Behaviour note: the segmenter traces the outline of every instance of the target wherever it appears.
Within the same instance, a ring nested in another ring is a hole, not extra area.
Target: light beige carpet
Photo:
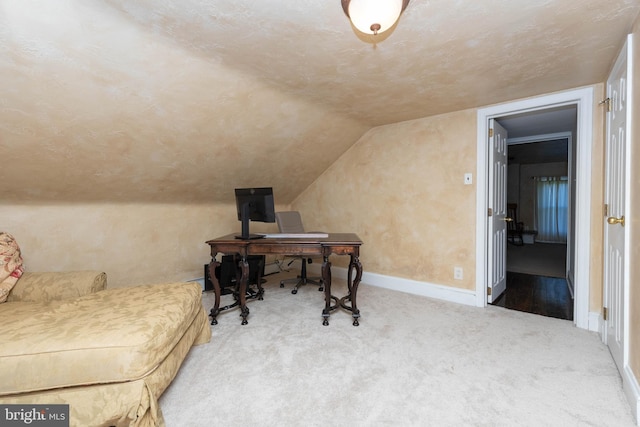
[[[507,244],[507,271],[541,276],[566,278],[566,256],[567,246],[562,244],[536,243],[534,244],[526,244],[522,246]]]
[[[333,312],[329,326],[322,326],[323,295],[312,286],[303,287],[296,295],[278,287],[279,273],[269,277],[264,301],[250,301],[249,325],[241,326],[238,310],[220,314],[210,343],[192,349],[174,381],[161,398],[160,404],[169,427],[198,426],[612,426],[634,426],[629,406],[622,391],[620,378],[608,351],[597,334],[576,328],[571,322],[494,307],[478,308],[454,304],[361,284],[358,299],[362,314],[359,327],[352,326],[350,314],[344,311]],[[205,306],[208,310],[213,302],[212,295],[205,293]]]

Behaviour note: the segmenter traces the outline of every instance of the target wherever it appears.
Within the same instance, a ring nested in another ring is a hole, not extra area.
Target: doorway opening
[[[573,296],[573,320],[576,326],[585,329],[597,330],[597,321],[590,327],[589,317],[590,263],[590,227],[592,132],[593,88],[584,88],[575,90],[493,106],[478,110],[478,141],[477,236],[476,302],[478,306],[487,306],[487,293],[491,291],[490,278],[497,276],[493,270],[498,263],[490,265],[489,261],[493,255],[494,245],[489,232],[488,219],[491,215],[489,195],[490,176],[494,173],[489,150],[489,120],[495,120],[509,127],[509,121],[524,118],[528,115],[535,115],[544,120],[546,115],[559,111],[572,111],[575,118],[575,127],[570,131],[569,152],[571,169],[567,174],[572,185],[570,201],[574,220],[569,224],[566,266]],[[509,135],[508,138],[536,138],[540,136],[538,132],[530,130],[528,135]]]
[[[574,244],[570,226],[574,221],[574,214],[571,208],[575,203],[571,177],[575,169],[574,146],[577,118],[577,108],[575,104],[504,117],[495,119],[508,132],[507,147],[507,172],[506,199],[508,210],[508,243],[506,247],[506,288],[502,295],[492,301],[491,305],[573,321],[573,292],[570,255]]]
[[[573,320],[573,300],[568,290],[566,278],[548,277],[507,271],[507,277],[506,290],[492,305],[505,308],[564,320]]]

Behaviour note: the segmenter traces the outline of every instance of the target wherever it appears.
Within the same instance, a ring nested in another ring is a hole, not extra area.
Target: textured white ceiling
[[[2,200],[125,201],[231,201],[233,186],[273,185],[282,203],[289,203],[368,129],[375,126],[500,102],[604,81],[611,64],[640,9],[639,0],[412,0],[390,37],[374,46],[357,37],[344,14],[339,0],[139,0],[0,0],[0,158],[4,159]]]
[[[361,41],[355,36],[338,0],[299,0],[287,3],[280,0],[148,1],[108,0],[108,4],[125,13],[133,22],[151,33],[161,35],[198,55],[254,76],[276,88],[330,107],[374,125],[379,125],[603,81],[611,63],[640,8],[639,0],[545,0],[532,2],[523,0],[412,0],[392,35],[376,46]]]

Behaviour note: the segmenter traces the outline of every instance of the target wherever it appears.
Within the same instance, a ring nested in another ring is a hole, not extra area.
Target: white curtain
[[[535,213],[535,226],[538,232],[536,240],[541,242],[556,243],[567,243],[568,215],[568,177],[534,177],[536,182]]]

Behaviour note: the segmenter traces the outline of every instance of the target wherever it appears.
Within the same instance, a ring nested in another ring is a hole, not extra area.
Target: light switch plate
[[[469,185],[472,184],[472,174],[470,173],[465,173],[464,176],[464,183],[465,185]]]

